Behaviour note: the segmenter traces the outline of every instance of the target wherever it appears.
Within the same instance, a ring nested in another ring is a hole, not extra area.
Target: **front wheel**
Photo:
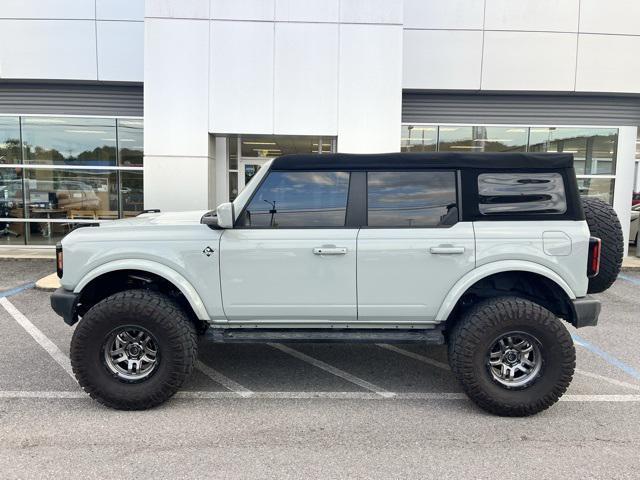
[[[165,401],[177,391],[191,372],[197,357],[196,331],[193,325],[177,303],[159,293],[143,290],[132,290],[114,294],[95,305],[85,314],[74,332],[71,343],[70,359],[74,373],[80,385],[92,398],[109,407],[125,410],[139,410],[153,407]]]
[[[575,350],[570,334],[558,318],[538,304],[517,297],[502,297],[486,300],[479,303],[466,312],[454,328],[449,337],[449,361],[452,369],[468,396],[480,407],[494,414],[505,416],[529,416],[546,409],[559,400],[570,384],[575,367]]]

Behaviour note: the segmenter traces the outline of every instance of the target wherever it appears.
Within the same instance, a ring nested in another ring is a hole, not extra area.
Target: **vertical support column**
[[[635,152],[637,133],[637,127],[633,126],[625,126],[619,128],[616,171],[614,199],[613,206],[617,213],[621,223],[624,236],[624,251],[625,257],[628,253],[629,243],[630,216],[631,202],[634,186]]]
[[[144,95],[145,125],[144,198],[145,208],[159,208],[163,210],[185,210],[213,208],[214,154],[208,132],[209,24],[209,2],[198,2],[199,8],[190,8],[179,0],[166,0],[162,2],[147,1],[145,13],[145,90]]]

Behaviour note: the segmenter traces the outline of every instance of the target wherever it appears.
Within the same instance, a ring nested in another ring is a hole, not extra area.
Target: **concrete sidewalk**
[[[22,248],[18,247],[14,248],[4,248],[0,248],[0,258],[13,259],[55,259],[55,248],[51,247],[43,248]]]

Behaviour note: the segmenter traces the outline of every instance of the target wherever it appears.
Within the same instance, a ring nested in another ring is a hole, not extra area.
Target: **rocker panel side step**
[[[385,329],[375,330],[341,329],[227,329],[213,327],[209,329],[206,334],[207,339],[216,343],[293,343],[297,342],[318,343],[328,342],[333,343],[411,343],[444,344],[444,337],[441,328],[430,329],[392,330]]]

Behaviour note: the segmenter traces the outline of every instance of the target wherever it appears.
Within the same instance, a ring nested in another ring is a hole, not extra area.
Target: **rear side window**
[[[281,172],[275,171],[269,173],[238,220],[238,226],[261,228],[297,228],[304,227],[315,228],[344,226],[345,222],[349,180],[349,172]]]
[[[458,211],[456,199],[456,180],[454,172],[414,172],[369,172],[367,176],[368,222],[369,227],[403,228],[412,227],[439,227],[453,225],[458,221]]]
[[[487,215],[540,213],[561,214],[566,213],[567,205],[563,177],[558,173],[486,173],[478,175],[479,210],[482,215]]]

